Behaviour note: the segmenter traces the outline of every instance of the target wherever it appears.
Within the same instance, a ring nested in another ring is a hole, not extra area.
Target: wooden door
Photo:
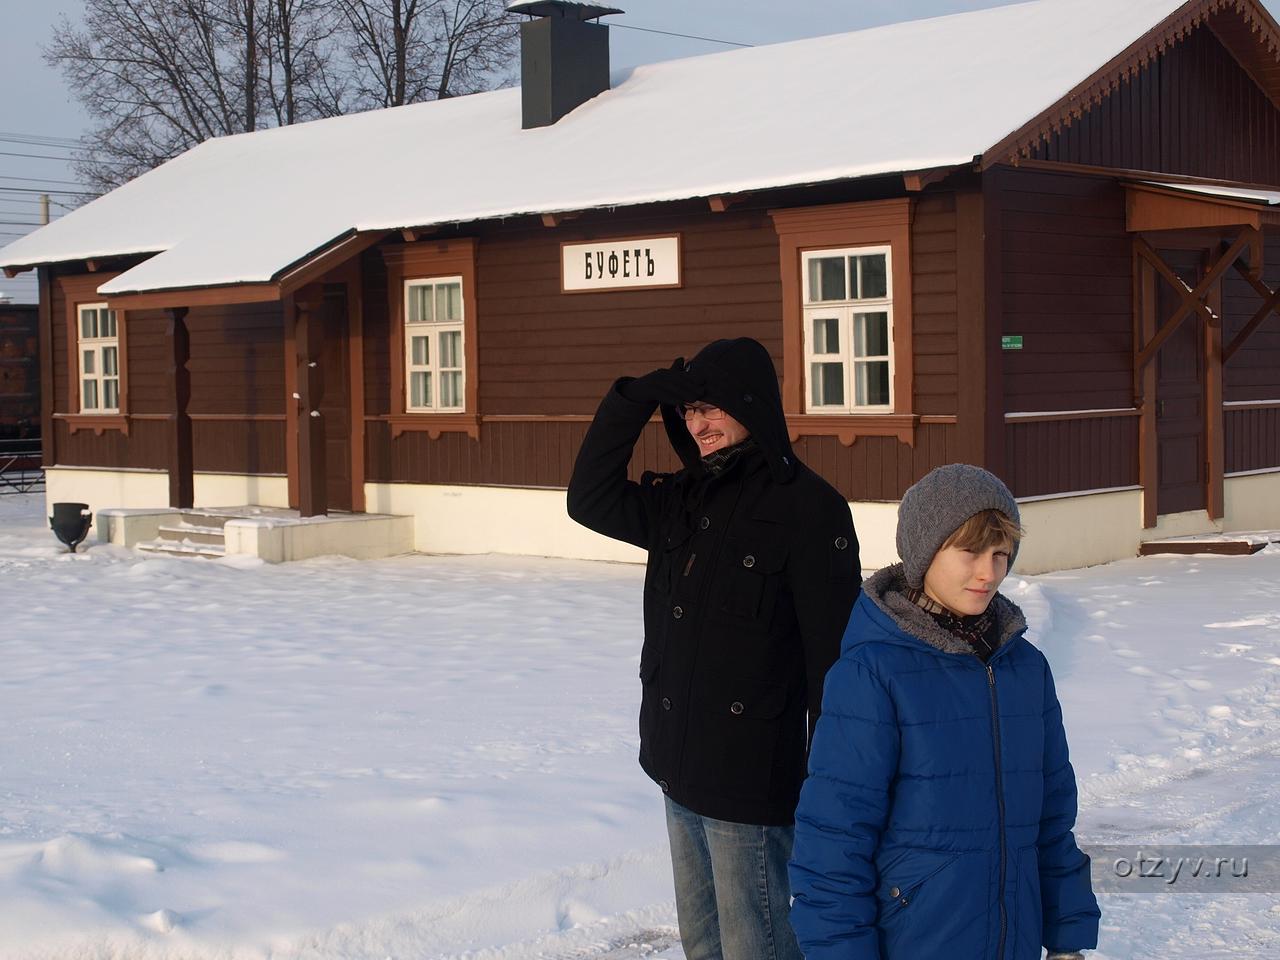
[[[1205,403],[1205,356],[1202,318],[1193,315],[1183,319],[1180,326],[1156,354],[1157,501],[1159,514],[1168,514],[1207,508],[1207,449]],[[1193,250],[1159,250],[1159,255],[1190,287],[1194,287],[1202,274],[1205,253]],[[1171,317],[1181,302],[1177,294],[1165,281],[1158,284],[1157,319],[1159,327]]]
[[[350,511],[352,507],[351,456],[351,419],[349,353],[346,288],[345,284],[325,284],[321,314],[324,329],[323,338],[324,346],[321,359],[324,392],[319,405],[325,428],[325,469],[328,507],[332,510]]]

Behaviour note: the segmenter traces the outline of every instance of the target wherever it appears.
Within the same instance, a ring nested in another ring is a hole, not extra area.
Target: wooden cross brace
[[[1261,238],[1253,228],[1243,228],[1222,254],[1210,267],[1194,289],[1190,288],[1164,262],[1153,248],[1141,237],[1134,237],[1135,249],[1173,288],[1180,295],[1181,303],[1173,315],[1135,357],[1134,370],[1134,382],[1135,396],[1142,396],[1141,373],[1180,325],[1184,319],[1194,313],[1202,317],[1208,326],[1216,327],[1221,321],[1204,303],[1204,299],[1212,288],[1248,247],[1255,246],[1260,249]]]
[[[1223,351],[1224,365],[1274,311],[1280,316],[1280,285],[1273,291],[1260,278],[1257,271],[1253,270],[1247,265],[1238,260],[1234,264],[1235,268],[1258,294],[1262,298],[1263,302],[1260,308]]]

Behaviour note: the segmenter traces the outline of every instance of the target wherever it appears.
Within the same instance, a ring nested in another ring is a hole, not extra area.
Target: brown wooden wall
[[[386,273],[377,249],[363,258],[367,477],[370,481],[550,486],[566,486],[588,419],[611,382],[620,375],[640,375],[721,337],[752,336],[767,346],[781,371],[781,292],[778,238],[765,208],[717,214],[648,215],[630,220],[596,214],[554,229],[494,230],[479,234],[477,273],[481,439],[446,433],[432,441],[425,433],[408,431],[393,439],[384,417],[390,408],[390,358]],[[914,338],[916,353],[915,401],[918,414],[954,415],[956,409],[956,358],[955,203],[949,194],[921,199],[913,233]],[[953,425],[935,424],[919,427],[915,449],[892,438],[866,437],[846,448],[833,438],[801,438],[796,451],[851,499],[897,499],[909,484],[933,466],[954,458]],[[675,232],[682,236],[683,285],[680,289],[578,294],[560,293],[560,246],[563,242]],[[657,424],[647,430],[631,470],[671,470],[679,466]]]
[[[912,226],[912,273],[915,412],[922,415],[953,415],[957,413],[958,366],[957,243],[956,200],[954,192],[922,195],[917,203]]]
[[[1280,406],[1227,408],[1224,417],[1225,473],[1249,471],[1280,467]]]
[[[1138,417],[1104,417],[1038,422],[1008,421],[1005,426],[1006,469],[1004,478],[1016,496],[1025,497],[1067,492],[1097,490],[1137,485],[1139,481],[1138,448]]]
[[[1280,316],[1273,312],[1228,361],[1224,373],[1224,400],[1228,403],[1255,401],[1280,401]],[[1224,416],[1225,469],[1227,473],[1280,467],[1280,408],[1228,407]],[[1226,275],[1222,291],[1224,343],[1229,344],[1240,330],[1255,315],[1262,298],[1233,270]],[[1264,244],[1265,254],[1264,281],[1272,290],[1280,286],[1280,229],[1266,231]]]
[[[285,473],[283,314],[279,303],[193,308],[187,318],[190,339],[194,460],[195,470],[237,473]],[[128,312],[124,326],[129,434],[107,430],[99,437],[90,430],[71,431],[65,421],[55,420],[55,454],[58,465],[107,466],[164,469],[168,463],[166,426],[174,408],[166,381],[169,345],[167,313],[157,310]],[[68,359],[67,298],[56,278],[50,285],[54,358],[54,412],[66,414],[72,409],[73,370]]]
[[[1224,399],[1228,402],[1239,401],[1280,400],[1280,315],[1274,313],[1250,336],[1226,365],[1224,376]],[[1232,270],[1225,277],[1222,291],[1224,320],[1224,343],[1228,344],[1255,314],[1262,302],[1260,297],[1236,271]],[[1264,281],[1272,290],[1280,286],[1280,229],[1266,231],[1264,244],[1266,265],[1263,274]]]
[[[1043,141],[1031,155],[1036,159],[1139,170],[1157,171],[1265,184],[1280,184],[1280,112],[1208,28],[1199,28],[1158,57],[1078,119]]]
[[[1113,181],[1100,178],[1001,169],[988,172],[988,188],[995,192],[1001,211],[1001,270],[999,295],[1003,335],[1022,335],[1024,349],[1001,351],[1005,412],[1037,412],[1132,407],[1132,244],[1125,227],[1124,191]]]

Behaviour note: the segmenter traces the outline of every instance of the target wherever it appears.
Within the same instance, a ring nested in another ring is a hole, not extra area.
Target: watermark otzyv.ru
[[[1227,846],[1146,845],[1142,846],[1086,846],[1082,848],[1091,857],[1094,889],[1118,892],[1256,893],[1280,891],[1280,845]]]

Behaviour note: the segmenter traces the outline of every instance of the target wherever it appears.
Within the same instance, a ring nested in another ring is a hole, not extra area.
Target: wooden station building
[[[524,87],[213,140],[0,251],[6,272],[39,269],[44,456],[50,500],[84,500],[96,508],[244,504],[413,516],[418,550],[631,558],[635,552],[577,528],[565,517],[563,490],[594,407],[615,376],[642,373],[719,337],[755,336],[774,354],[796,452],[850,500],[868,566],[892,561],[896,501],[932,466],[962,460],[995,470],[1022,501],[1029,537],[1019,565],[1028,573],[1132,556],[1144,540],[1280,525],[1280,27],[1256,0],[1051,0],[649,66],[609,76],[605,8],[547,0],[524,0]],[[676,466],[656,418],[632,463],[636,471]]]

